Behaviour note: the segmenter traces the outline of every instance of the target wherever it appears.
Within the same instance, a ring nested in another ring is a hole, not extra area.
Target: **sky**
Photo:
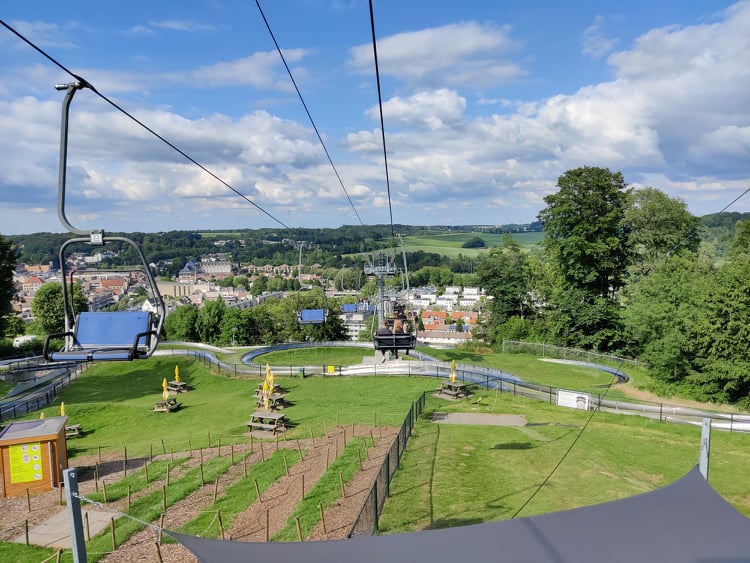
[[[126,232],[276,228],[315,228],[396,223],[415,225],[497,225],[534,222],[565,170],[598,165],[620,173],[631,188],[654,187],[683,202],[697,216],[722,211],[750,212],[750,134],[750,1],[684,0],[605,2],[597,0],[500,2],[496,0],[373,0],[382,121],[368,1],[360,0],[207,0],[103,2],[4,0],[0,12],[0,142],[0,236],[65,231],[58,217],[58,173],[63,92],[54,87],[82,78],[96,89],[77,90],[70,108],[65,215],[74,228]]]

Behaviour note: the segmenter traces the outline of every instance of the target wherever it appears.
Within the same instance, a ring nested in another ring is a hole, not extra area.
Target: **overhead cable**
[[[96,94],[103,100],[129,118],[199,168],[249,203],[257,209],[288,230],[289,227],[224,180],[205,166],[124,109],[99,91],[89,82],[80,76],[74,73],[54,58],[24,36],[0,18],[0,24],[39,53],[49,61]]]
[[[374,19],[373,2],[369,0],[369,5],[371,28],[375,69],[377,85],[379,112],[384,161],[388,203],[390,217],[391,237],[395,247],[395,234],[393,220],[393,216],[390,185],[389,179],[388,164],[385,133],[384,126],[383,109],[377,47]]]
[[[364,225],[350,196],[346,189],[337,169],[322,138],[306,104],[288,65],[266,17],[260,5],[259,0],[256,0],[256,4],[263,20],[280,57],[289,76],[307,115],[327,158],[348,200],[350,205],[361,225]]]

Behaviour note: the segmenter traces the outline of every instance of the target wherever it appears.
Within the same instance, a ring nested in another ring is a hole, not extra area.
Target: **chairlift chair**
[[[59,333],[48,335],[44,341],[43,353],[45,360],[55,362],[61,361],[128,360],[147,358],[155,351],[165,318],[165,305],[141,248],[130,238],[115,236],[106,236],[103,230],[87,230],[74,227],[65,216],[65,199],[67,156],[68,119],[70,103],[76,91],[90,85],[81,81],[55,87],[59,90],[67,90],[62,109],[58,192],[58,216],[65,229],[77,236],[64,242],[59,253],[61,271],[65,330]],[[65,253],[66,248],[75,243],[85,243],[95,247],[116,243],[126,243],[134,248],[140,260],[155,309],[154,313],[142,311],[92,312],[76,313],[73,309],[72,296],[73,284],[72,279],[68,282]],[[50,350],[52,340],[64,338],[64,347],[60,350]]]
[[[304,325],[315,324],[324,324],[327,319],[327,299],[325,293],[325,281],[322,289],[324,304],[323,308],[300,309],[300,296],[299,292],[301,289],[297,291],[297,318],[298,324]]]

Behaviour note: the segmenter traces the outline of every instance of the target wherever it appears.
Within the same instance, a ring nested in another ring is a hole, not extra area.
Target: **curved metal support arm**
[[[55,88],[59,90],[66,89],[66,94],[63,103],[61,121],[60,153],[59,160],[58,189],[58,216],[63,226],[70,232],[76,235],[83,236],[88,236],[90,243],[99,245],[103,244],[103,232],[100,230],[89,230],[79,229],[73,226],[68,220],[65,214],[65,197],[67,162],[68,126],[69,108],[76,91],[88,86],[86,82],[77,81],[77,82],[61,85],[56,85]]]

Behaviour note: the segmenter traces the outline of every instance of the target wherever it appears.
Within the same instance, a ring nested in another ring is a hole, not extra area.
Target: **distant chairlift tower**
[[[385,285],[384,281],[386,277],[392,277],[398,274],[398,270],[391,257],[382,251],[376,254],[364,254],[368,262],[364,267],[364,271],[365,275],[377,277],[378,297],[376,308],[377,310],[377,326],[380,326],[382,320],[387,318],[390,312],[386,310]]]

